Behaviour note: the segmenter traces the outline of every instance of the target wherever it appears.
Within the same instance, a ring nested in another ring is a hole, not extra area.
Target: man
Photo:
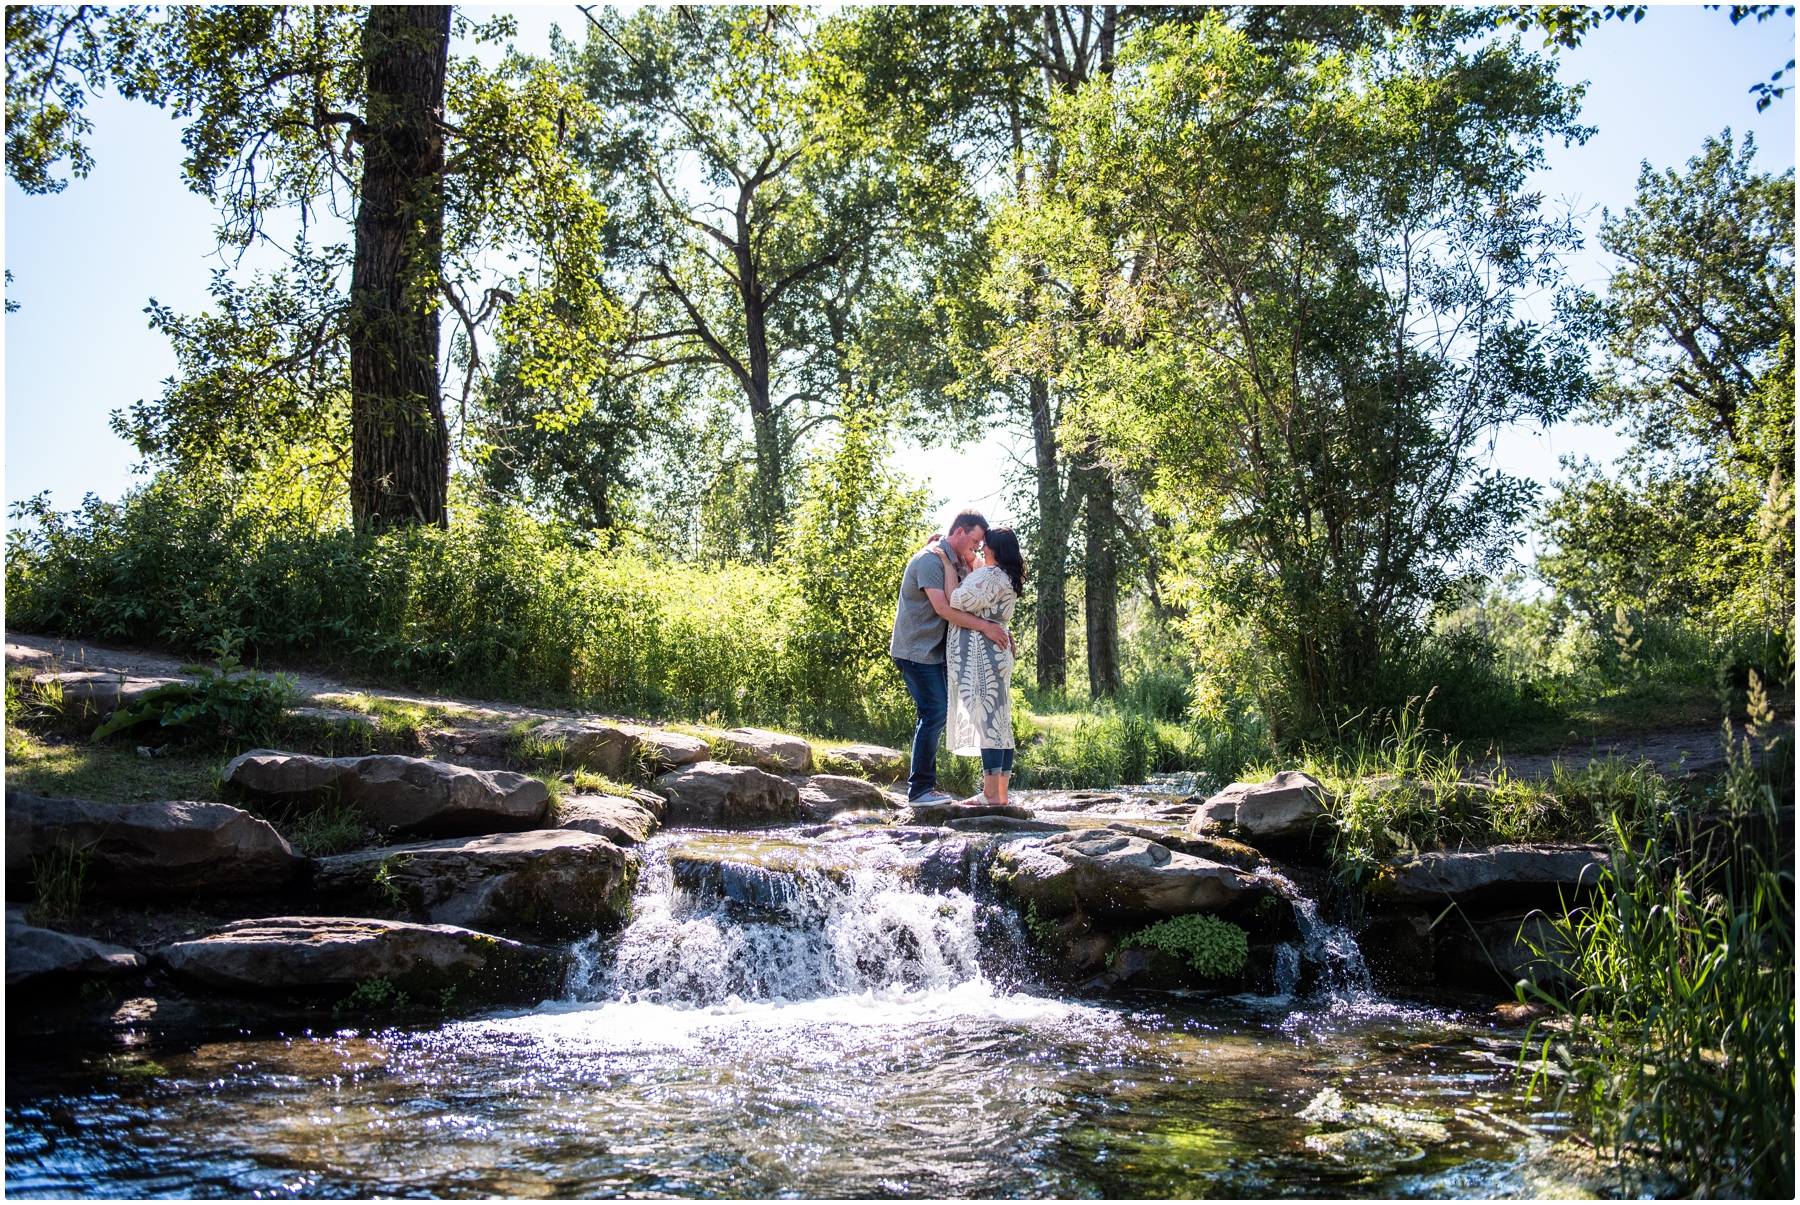
[[[912,747],[908,793],[909,803],[951,802],[951,797],[936,788],[936,751],[947,721],[948,689],[945,647],[948,624],[974,629],[1003,647],[1011,647],[1011,637],[1003,626],[950,607],[942,561],[930,542],[907,563],[900,588],[890,651],[916,707],[918,717]],[[969,570],[973,552],[985,541],[987,522],[979,512],[969,508],[956,515],[943,541],[964,574]]]

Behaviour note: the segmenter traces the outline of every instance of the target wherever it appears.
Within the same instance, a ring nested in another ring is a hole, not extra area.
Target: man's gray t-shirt
[[[890,643],[890,656],[899,659],[928,664],[944,662],[947,622],[939,616],[925,592],[927,588],[943,590],[945,585],[944,562],[933,548],[928,547],[912,556],[904,571],[898,599],[893,633]]]

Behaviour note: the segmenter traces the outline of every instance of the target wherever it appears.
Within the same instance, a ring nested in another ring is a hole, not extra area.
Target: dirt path
[[[8,671],[27,664],[42,671],[102,670],[137,677],[181,677],[180,667],[191,662],[165,652],[123,647],[114,647],[47,636],[6,633],[5,660]],[[303,699],[311,705],[328,707],[357,694],[405,705],[445,709],[453,719],[488,723],[534,717],[565,717],[600,713],[534,708],[496,701],[421,695],[379,687],[355,684],[310,673],[290,673]]]

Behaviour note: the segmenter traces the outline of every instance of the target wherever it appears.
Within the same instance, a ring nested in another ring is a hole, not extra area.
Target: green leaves
[[[147,692],[134,707],[120,710],[93,733],[97,741],[155,720],[160,727],[206,738],[254,737],[271,730],[294,695],[293,680],[284,674],[266,675],[244,668],[232,651],[229,639],[217,643],[217,666],[183,665],[180,672],[196,676],[197,681],[174,683]]]

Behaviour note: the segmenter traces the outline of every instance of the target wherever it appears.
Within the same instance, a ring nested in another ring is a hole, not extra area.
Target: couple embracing
[[[936,786],[937,742],[949,724],[948,746],[954,755],[982,757],[983,793],[963,803],[1005,804],[1014,760],[1010,691],[1014,662],[1014,642],[1008,627],[1024,588],[1025,568],[1016,534],[1008,527],[990,528],[980,512],[965,509],[955,517],[946,536],[934,536],[908,562],[901,582],[890,651],[919,714],[912,747],[908,794],[910,803],[954,802]]]

